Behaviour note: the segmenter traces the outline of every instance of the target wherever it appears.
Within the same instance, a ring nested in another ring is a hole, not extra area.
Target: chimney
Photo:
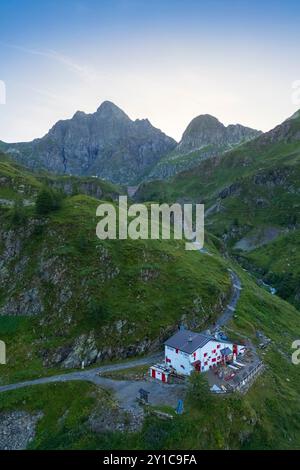
[[[188,338],[188,342],[191,343],[192,341],[192,335],[190,334]]]

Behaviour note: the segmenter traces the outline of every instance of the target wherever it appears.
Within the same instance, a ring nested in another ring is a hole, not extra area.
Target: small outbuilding
[[[151,366],[149,370],[149,374],[151,378],[159,380],[165,383],[169,382],[169,377],[171,373],[172,372],[170,368],[165,365],[167,364],[156,364],[152,366]]]

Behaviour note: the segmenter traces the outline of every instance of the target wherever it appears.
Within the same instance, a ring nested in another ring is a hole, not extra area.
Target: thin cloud
[[[42,50],[38,49],[33,49],[17,45],[5,44],[7,46],[28,54],[41,56],[57,62],[63,65],[71,71],[79,75],[81,79],[88,82],[92,82],[96,79],[96,75],[94,71],[89,67],[85,65],[80,64],[70,57],[62,54],[57,51],[49,49]]]

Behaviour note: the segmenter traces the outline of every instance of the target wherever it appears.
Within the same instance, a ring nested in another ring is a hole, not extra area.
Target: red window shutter
[[[214,358],[213,357],[212,362],[216,362],[216,358]]]
[[[179,351],[176,347],[176,352],[178,355],[178,351]]]

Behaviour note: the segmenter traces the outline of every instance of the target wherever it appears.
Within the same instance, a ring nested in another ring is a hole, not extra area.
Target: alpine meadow
[[[298,58],[300,2],[218,0],[210,2],[192,0],[140,1],[130,0],[15,2],[1,1],[0,144],[0,463],[10,451],[23,450],[35,460],[41,451],[98,451],[78,455],[78,463],[88,455],[105,465],[196,464],[205,456],[204,450],[250,451],[300,450],[300,70]],[[73,463],[78,454],[62,454],[67,456]]]

